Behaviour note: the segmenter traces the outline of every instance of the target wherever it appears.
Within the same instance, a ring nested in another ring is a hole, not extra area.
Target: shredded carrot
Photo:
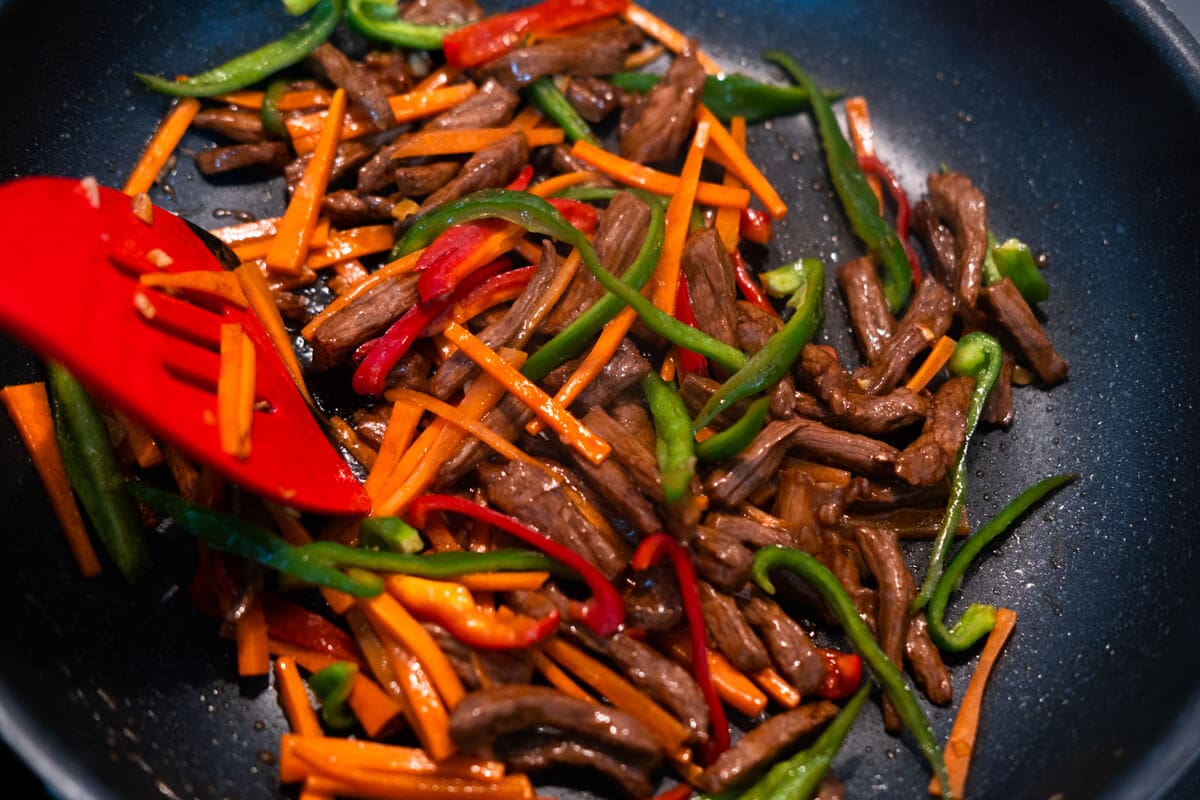
[[[679,180],[679,188],[672,196],[666,212],[663,244],[655,273],[652,278],[652,299],[655,305],[670,315],[674,315],[684,244],[687,238],[705,149],[708,143],[711,127],[709,123],[701,120],[697,125]]]
[[[740,210],[731,208],[719,208],[716,212],[714,227],[717,231],[727,251],[732,253],[737,250],[740,238]],[[731,119],[730,130],[730,135],[735,145],[744,150],[746,138],[746,122],[744,117],[738,116]],[[723,185],[730,188],[742,188],[743,184],[736,173],[730,169],[726,169],[723,181]]]
[[[550,428],[556,432],[565,443],[595,464],[602,463],[611,451],[611,447],[587,428],[570,412],[464,328],[456,323],[450,322],[444,332],[446,338],[459,347],[460,351],[484,371],[503,384],[508,391],[523,402]]]
[[[449,85],[461,75],[462,69],[448,65],[443,65],[420,81],[414,89],[414,91],[427,91]]]
[[[626,56],[623,66],[624,71],[635,71],[641,69],[664,55],[667,51],[661,44],[655,43],[656,44],[642,47]]]
[[[501,762],[463,756],[456,756],[441,762],[434,761],[422,749],[358,740],[322,736],[319,732],[314,735],[285,734],[281,737],[279,778],[282,783],[299,782],[309,776],[308,761],[324,759],[352,767],[387,772],[463,778],[484,781],[496,781],[504,777],[507,767]]]
[[[395,672],[397,681],[409,712],[409,721],[423,748],[435,761],[442,761],[453,755],[456,749],[450,737],[449,716],[446,707],[427,673],[418,660],[393,638],[377,628],[377,632]]]
[[[295,189],[266,258],[267,265],[275,270],[290,273],[299,272],[307,256],[333,165],[340,136],[342,118],[346,105],[346,92],[339,88],[334,95],[312,157]]]
[[[345,261],[389,250],[394,244],[394,232],[391,224],[358,227],[342,231],[332,231],[323,250],[317,251],[311,250],[305,264],[309,269],[316,270]]]
[[[669,713],[621,676],[581,650],[560,639],[553,639],[542,644],[545,654],[601,694],[616,707],[636,718],[646,726],[669,754],[673,754],[683,749],[689,735],[687,729]]]
[[[572,147],[571,154],[594,167],[600,172],[623,184],[642,188],[655,194],[673,196],[679,189],[680,178],[622,158],[580,139]],[[738,189],[701,181],[697,187],[695,201],[703,205],[718,207],[748,208],[751,193],[745,189]]]
[[[434,552],[460,552],[463,548],[440,516],[429,517],[423,532],[429,542],[430,549]]]
[[[394,638],[418,660],[449,709],[453,709],[465,694],[462,683],[446,656],[426,629],[390,594],[384,593],[373,598],[360,598],[358,602],[376,629]]]
[[[370,497],[375,497],[381,482],[386,481],[411,443],[423,412],[420,408],[404,401],[396,401],[393,406],[379,451],[364,483],[364,487]]]
[[[849,471],[814,462],[797,459],[792,459],[788,461],[787,467],[801,470],[815,483],[825,483],[844,488],[850,484],[852,475]],[[781,526],[780,522],[776,524],[777,528]]]
[[[708,659],[711,676],[718,694],[723,701],[747,717],[755,717],[766,708],[768,700],[765,694],[755,685],[753,681],[735,667],[720,653],[708,650]],[[670,636],[662,638],[661,643],[672,657],[684,663],[690,664],[691,658],[690,644],[686,637]]]
[[[525,108],[513,118],[513,119],[505,128],[510,131],[521,130],[526,131],[535,127],[546,118],[536,106],[531,105]]]
[[[688,45],[688,38],[678,30],[640,6],[631,2],[624,14],[625,18],[652,38],[660,42],[668,49],[677,54],[681,53]],[[721,67],[711,58],[697,49],[695,54],[701,66],[707,74],[714,75],[722,72]]]
[[[677,348],[672,347],[664,359],[659,372],[661,379],[666,382],[670,382],[674,380],[678,369],[678,363]]]
[[[542,251],[540,246],[532,240],[523,238],[517,242],[514,248],[521,257],[531,264],[537,264],[541,257]]]
[[[312,789],[328,795],[361,798],[365,800],[442,800],[446,798],[468,797],[480,800],[533,800],[532,784],[525,775],[507,776],[496,781],[473,781],[461,779],[419,775],[392,774],[378,771],[329,765],[325,762],[309,762],[316,773],[309,778],[306,785]]]
[[[921,392],[949,360],[955,351],[957,344],[955,340],[943,335],[935,344],[924,361],[905,385],[909,389],[914,392]]]
[[[857,156],[875,156],[874,132],[869,113],[867,102],[864,97],[856,96],[845,99],[845,112],[853,146]],[[881,212],[883,207],[883,191],[881,181],[876,176],[867,176],[867,181],[879,201]]]
[[[269,500],[264,500],[263,504],[283,539],[294,546],[302,546],[312,542],[313,538],[299,518],[299,512],[294,509]]]
[[[294,111],[317,107],[325,107],[329,105],[332,95],[329,91],[322,89],[309,89],[288,91],[280,98],[277,107],[280,111]],[[264,101],[264,92],[256,91],[236,91],[216,96],[212,99],[244,108],[253,109],[261,109]]]
[[[421,249],[389,263],[372,273],[349,290],[332,301],[316,316],[302,328],[301,335],[306,339],[310,339],[321,325],[352,302],[388,280],[392,280],[408,274],[414,270],[425,250]]]
[[[555,663],[539,650],[535,649],[531,651],[534,666],[552,686],[572,697],[599,705],[599,701],[590,694],[569,676]]]
[[[242,330],[240,323],[226,323],[221,325],[220,350],[220,368],[217,387],[217,420],[222,452],[235,458],[244,459],[251,454],[251,429],[254,411],[255,389],[255,352],[252,343]]]
[[[391,96],[387,99],[398,124],[428,117],[456,106],[476,91],[474,84],[465,83],[452,86],[428,90],[416,90],[407,94]],[[314,151],[319,140],[320,129],[328,122],[332,107],[327,111],[321,111],[311,114],[290,117],[284,121],[295,150],[301,155]],[[376,128],[366,115],[356,109],[346,113],[344,108],[341,117],[341,127],[340,141],[347,141],[375,132]]]
[[[333,795],[324,793],[316,790],[310,785],[309,781],[306,780],[298,796],[298,800],[334,800]]]
[[[293,658],[284,656],[276,659],[275,665],[276,691],[286,717],[293,732],[305,736],[322,736],[322,728],[312,706],[304,683],[299,674],[296,662]]]
[[[248,261],[262,259],[266,256],[273,242],[276,227],[272,224],[268,235],[231,245],[234,252],[243,263]],[[320,217],[310,242],[312,248],[323,247],[328,245],[331,223],[328,217]],[[231,231],[232,229],[222,229]]]
[[[591,182],[601,182],[605,180],[604,176],[598,172],[582,170],[562,174],[551,177],[529,188],[528,192],[536,196],[545,198],[550,197],[567,188]]]
[[[335,277],[329,281],[329,289],[340,295],[367,277],[369,273],[360,260],[354,258],[334,264]]]
[[[539,590],[549,577],[549,573],[542,571],[512,571],[504,572],[471,573],[462,576],[457,580],[472,591],[483,591],[494,592],[530,590]]]
[[[751,675],[752,680],[772,698],[781,705],[789,709],[797,707],[801,701],[801,694],[790,684],[774,668],[767,668]]]
[[[250,307],[263,327],[291,377],[310,406],[314,404],[311,396],[308,391],[301,367],[292,345],[290,336],[283,322],[270,289],[261,271],[253,264],[244,264],[234,271]]]
[[[398,723],[404,716],[405,709],[390,696],[374,681],[360,673],[356,677],[347,700],[349,706],[365,732],[374,739],[389,733],[398,727]]]
[[[450,317],[453,321],[460,324],[465,323],[488,310],[515,299],[523,294],[528,284],[516,284],[509,286],[501,287],[485,293],[472,293],[472,299],[467,303],[456,303],[452,310]]]
[[[722,153],[729,162],[734,171],[755,196],[759,198],[770,215],[776,219],[783,217],[787,211],[787,206],[774,188],[745,152],[744,145],[739,145],[730,132],[726,130],[717,117],[702,104],[697,111],[697,119],[710,124],[712,141],[718,151]]]
[[[126,440],[138,465],[145,470],[164,464],[164,456],[161,448],[147,429],[142,425],[118,409],[110,408],[114,418],[120,427],[124,429],[126,436]]]
[[[200,109],[200,102],[195,98],[183,98],[174,105],[150,140],[145,150],[129,177],[123,189],[126,194],[133,195],[148,192],[155,182],[196,115]]]
[[[473,153],[513,133],[508,128],[484,128],[480,129],[436,130],[416,132],[397,142],[398,146],[393,153],[394,159]],[[565,140],[563,130],[558,128],[537,128],[523,131],[530,148],[561,143]]]
[[[163,289],[173,293],[195,293],[221,299],[240,308],[247,307],[248,301],[235,274],[231,272],[208,270],[195,270],[191,271],[166,273],[160,272],[142,274],[139,278],[140,285]]]
[[[306,649],[277,639],[269,638],[268,643],[269,653],[278,659],[283,658],[289,658],[298,666],[311,673],[319,671],[337,662],[336,658],[327,654]]]
[[[270,670],[270,658],[267,625],[261,604],[256,601],[248,605],[241,616],[237,620],[235,627],[235,636],[237,648],[238,673],[240,677],[251,677],[267,675]]]
[[[53,420],[45,384],[35,383],[7,386],[0,390],[0,397],[35,466],[80,572],[87,578],[101,572],[101,566],[87,533],[86,527],[72,492],[55,435]]]
[[[165,444],[163,448],[164,461],[181,495],[190,500],[194,501],[198,500],[197,490],[200,476],[199,472],[183,454],[176,448]]]
[[[361,439],[355,429],[340,416],[334,415],[329,418],[330,429],[336,441],[344,447],[363,467],[370,470],[374,464],[377,454],[373,448]]]
[[[952,798],[959,800],[965,797],[965,789],[971,757],[976,742],[981,706],[988,679],[1002,648],[1015,626],[1017,614],[1008,608],[998,608],[996,614],[996,624],[988,637],[953,724],[948,742],[944,750],[944,757],[951,784],[950,789]],[[941,787],[936,777],[930,781],[929,791],[932,796],[942,796]]]

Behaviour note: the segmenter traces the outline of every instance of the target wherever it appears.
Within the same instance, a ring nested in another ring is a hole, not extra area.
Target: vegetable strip
[[[266,676],[270,669],[270,662],[266,622],[261,604],[256,601],[249,604],[237,621],[235,627],[235,636],[237,647],[238,676],[247,677]]]
[[[663,20],[637,4],[631,3],[625,13],[626,19],[654,39],[660,42],[674,53],[679,54],[688,46],[688,38]],[[721,74],[722,69],[714,60],[702,52],[697,50],[695,54],[705,72],[711,75]]]
[[[948,361],[953,354],[957,344],[956,341],[947,336],[942,336],[931,349],[925,360],[905,385],[910,390],[914,392],[921,392]]]
[[[305,686],[298,672],[297,664],[292,657],[279,657],[275,663],[275,685],[278,697],[293,732],[305,736],[322,736],[322,729],[313,709]]]
[[[131,173],[123,189],[126,194],[135,195],[149,191],[200,109],[200,102],[191,97],[178,102],[167,115],[151,139],[134,169]]]
[[[689,223],[697,194],[697,187],[710,132],[710,124],[701,120],[696,126],[696,130],[687,154],[676,191],[672,196],[666,212],[665,233],[663,247],[653,279],[652,299],[655,305],[668,314],[674,314],[678,280],[681,268],[683,249],[689,230]]]
[[[627,160],[592,145],[585,141],[578,141],[572,146],[571,154],[594,167],[598,171],[623,184],[644,189],[659,195],[672,196],[679,190],[680,179],[676,177]],[[696,202],[705,205],[719,207],[745,208],[749,205],[750,191],[701,181],[696,191]]]
[[[761,201],[773,218],[778,219],[786,215],[787,206],[772,185],[748,157],[743,145],[739,145],[730,133],[710,110],[701,105],[697,112],[697,119],[710,125],[712,142],[720,153],[729,161],[734,171],[751,192]]]
[[[386,593],[370,598],[360,598],[359,605],[376,628],[394,638],[413,654],[427,673],[448,708],[452,710],[465,693],[462,683],[446,656],[431,636],[394,597]]]
[[[217,417],[221,448],[224,453],[235,458],[246,459],[251,453],[251,428],[254,410],[255,388],[255,355],[253,344],[243,331],[240,323],[221,324],[220,367],[217,388]]]

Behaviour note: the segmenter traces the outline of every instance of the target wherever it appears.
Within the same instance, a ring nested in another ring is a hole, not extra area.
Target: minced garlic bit
[[[173,259],[165,253],[162,249],[154,248],[147,253],[147,260],[154,266],[159,269],[164,269],[173,263]]]
[[[134,216],[149,226],[153,223],[153,205],[147,193],[142,192],[132,196],[131,201],[131,208]]]
[[[136,292],[133,301],[135,307],[140,314],[147,319],[153,319],[156,315],[156,308],[148,297],[143,292]]]
[[[916,327],[926,341],[927,342],[931,342],[937,338],[938,338],[934,332],[926,326],[918,324]]]
[[[94,209],[99,209],[100,203],[99,184],[94,176],[86,176],[80,180],[80,185],[90,206]]]

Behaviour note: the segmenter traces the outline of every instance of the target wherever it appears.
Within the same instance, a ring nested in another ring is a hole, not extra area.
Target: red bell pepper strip
[[[486,298],[499,294],[508,294],[523,291],[530,281],[537,269],[535,265],[505,271],[491,277],[464,293],[455,301],[455,305],[464,309],[468,309],[487,302]]]
[[[668,554],[673,562],[686,615],[688,620],[693,672],[705,698],[710,718],[711,736],[706,748],[706,762],[710,764],[730,746],[729,729],[723,705],[718,697],[708,664],[706,631],[695,570],[687,550],[665,533],[656,533],[643,540],[632,557],[631,566],[636,570],[646,570],[656,565]]]
[[[515,49],[531,34],[545,34],[585,24],[624,12],[629,4],[628,0],[547,0],[527,8],[489,17],[449,33],[442,39],[443,52],[449,65],[464,68],[473,68]]]
[[[910,215],[910,205],[905,191],[889,168],[875,156],[864,154],[858,157],[859,165],[864,174],[878,178],[886,185],[896,206],[896,227],[897,235],[903,247],[910,265],[914,285],[919,284],[922,277],[921,267],[915,252],[909,243]]]
[[[293,644],[311,651],[328,655],[338,660],[361,664],[363,659],[357,644],[351,636],[323,617],[301,606],[270,593],[263,593],[260,599],[270,637]]]
[[[505,232],[511,225],[503,220],[480,220],[451,227],[437,237],[418,261],[413,271],[420,272],[417,288],[420,299],[427,302],[445,297],[473,272],[482,266],[472,256],[490,239]]]
[[[862,683],[862,658],[856,653],[845,653],[834,649],[820,648],[820,651],[826,662],[827,668],[825,676],[816,693],[821,697],[833,700],[843,699],[853,694]]]
[[[598,221],[598,211],[595,206],[577,200],[566,198],[549,198],[548,202],[565,217],[568,222],[584,234],[590,236],[595,232]]]
[[[678,279],[677,288],[675,315],[678,320],[692,327],[697,327],[697,322],[691,302],[689,286],[685,274],[681,272]],[[701,375],[707,377],[709,373],[707,361],[705,357],[694,351],[680,347],[679,352],[679,369],[685,373]]]
[[[559,620],[558,612],[554,611],[540,619],[519,614],[502,615],[493,610],[479,607],[466,587],[451,581],[441,581],[406,575],[396,575],[387,578],[387,588],[414,616],[440,625],[462,642],[472,647],[491,650],[504,650],[528,647],[544,639],[556,630]]]
[[[426,516],[431,511],[449,511],[465,515],[498,528],[529,544],[575,571],[591,589],[592,597],[583,604],[572,603],[571,613],[598,635],[608,636],[616,632],[624,622],[625,610],[621,596],[603,574],[578,554],[513,518],[464,499],[447,495],[429,494],[418,497],[409,508],[409,522],[418,528],[423,528]]]
[[[531,164],[526,164],[521,170],[513,181],[505,187],[507,190],[518,191],[523,191],[527,189],[533,178],[534,172],[533,168]]]
[[[730,253],[734,268],[735,281],[745,300],[774,316],[779,319],[779,313],[772,304],[769,298],[761,287],[751,274],[744,260],[739,251],[735,250]]]
[[[741,210],[739,222],[739,232],[742,238],[757,244],[765,245],[770,242],[772,235],[772,219],[767,213],[751,208],[746,208]]]

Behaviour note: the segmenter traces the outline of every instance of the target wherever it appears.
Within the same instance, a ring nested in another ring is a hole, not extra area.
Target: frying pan
[[[869,96],[882,154],[913,196],[921,193],[926,172],[945,164],[969,174],[985,191],[998,236],[1016,235],[1049,253],[1052,298],[1042,305],[1050,335],[1073,366],[1069,382],[1049,392],[1020,389],[1014,427],[986,432],[973,449],[969,509],[980,521],[1041,475],[1074,470],[1082,479],[1035,512],[966,580],[963,597],[1013,606],[1020,620],[988,691],[970,788],[976,798],[1146,798],[1168,785],[1200,750],[1200,648],[1198,554],[1191,504],[1200,493],[1196,399],[1200,394],[1197,257],[1200,102],[1200,49],[1161,5],[1150,0],[975,3],[759,0],[750,3],[646,2],[698,38],[718,60],[763,78],[774,76],[758,57],[765,48],[789,51],[822,83]],[[150,536],[158,566],[145,585],[128,589],[110,569],[93,581],[78,579],[15,431],[0,421],[0,524],[5,530],[0,602],[6,618],[0,653],[0,734],[65,798],[272,798],[280,796],[271,754],[285,725],[273,694],[234,683],[233,651],[186,601],[190,543],[178,532]],[[166,106],[132,79],[135,68],[174,74],[222,60],[290,27],[277,2],[174,3],[37,1],[0,3],[0,174],[91,174],[118,185]],[[812,254],[836,264],[858,253],[833,197],[808,117],[799,116],[753,131],[751,148],[793,207],[763,263]],[[864,714],[835,766],[852,796],[920,797],[928,776],[909,739],[886,737],[874,709]],[[214,207],[277,214],[284,197],[280,180],[255,184],[201,179],[184,157],[158,201],[209,227]],[[0,343],[0,382],[36,379],[36,358],[7,339]],[[854,351],[831,286],[824,337],[845,354]],[[5,267],[45,270],[52,298],[54,242],[46,242],[47,262]],[[567,778],[575,787],[546,794],[585,799],[587,777]],[[953,711],[933,708],[931,722],[944,741]],[[971,657],[952,664],[959,693],[974,663]],[[190,134],[183,148],[202,148],[209,140]],[[909,553],[915,566],[926,556],[918,546]]]

